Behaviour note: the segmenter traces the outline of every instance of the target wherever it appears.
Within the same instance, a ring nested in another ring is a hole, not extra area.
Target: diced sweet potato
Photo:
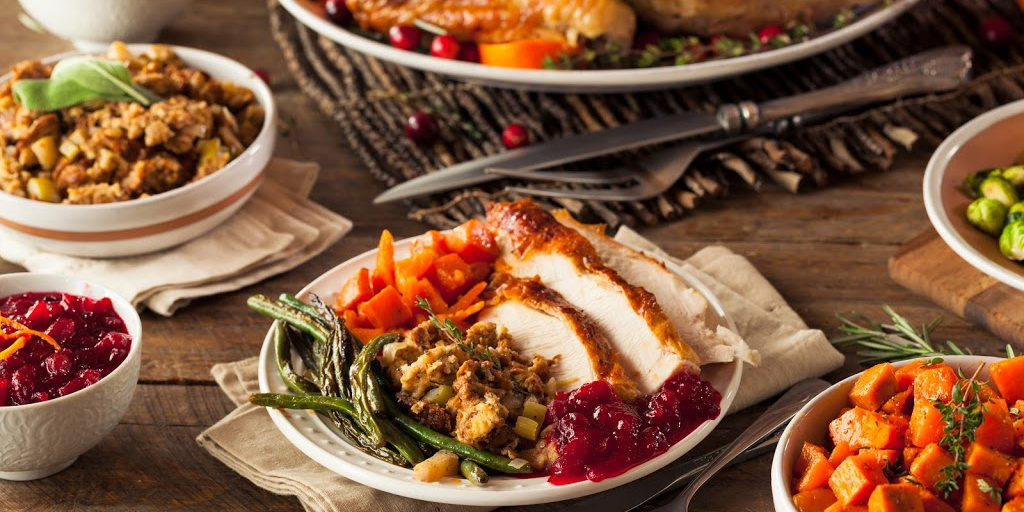
[[[912,446],[913,445],[904,447],[903,452],[903,467],[908,468],[920,452],[922,450],[920,447]]]
[[[967,473],[964,478],[963,489],[963,495],[961,499],[961,512],[999,512],[1001,499],[998,491],[992,492],[989,490],[999,488],[994,483],[982,477]]]
[[[353,308],[359,303],[368,299],[373,296],[373,291],[370,280],[370,274],[368,269],[360,267],[359,271],[348,279],[342,287],[337,296],[336,301],[336,306],[338,310],[344,310]]]
[[[833,471],[833,467],[829,464],[826,450],[822,447],[806,441],[801,450],[801,454],[794,468],[796,476],[795,489],[797,493],[826,486]]]
[[[909,389],[897,392],[881,407],[881,411],[888,414],[910,414],[913,406],[913,392],[912,385]]]
[[[895,370],[891,363],[886,362],[877,364],[866,370],[858,378],[849,394],[850,401],[854,405],[872,411],[877,411],[896,393],[897,389]]]
[[[891,467],[896,467],[899,463],[901,455],[901,450],[878,449],[868,448],[859,451],[858,455],[872,457],[885,467],[887,465]]]
[[[875,458],[857,455],[846,458],[836,469],[829,479],[829,486],[843,505],[864,505],[871,493],[877,485],[888,484],[882,467]]]
[[[973,442],[967,449],[964,460],[969,466],[967,473],[982,476],[1001,487],[1008,481],[1016,466],[1016,459],[978,442]]]
[[[493,261],[497,256],[499,251],[497,243],[482,221],[472,219],[448,232],[445,236],[446,245],[449,251],[456,254],[468,263]]]
[[[922,502],[925,512],[956,512],[954,508],[948,503],[937,496],[928,490],[918,486],[918,491],[922,498]]]
[[[858,450],[851,447],[847,441],[841,441],[835,443],[835,446],[829,456],[829,463],[833,468],[838,467],[839,464],[848,457],[856,454]]]
[[[1022,355],[993,363],[988,365],[991,380],[998,390],[1002,398],[1009,403],[1015,403],[1017,400],[1024,399],[1024,355]]]
[[[1024,512],[1024,497],[1016,497],[1003,504],[1000,512]]]
[[[954,369],[944,364],[922,368],[914,381],[914,397],[915,403],[926,400],[937,401],[947,403],[951,400],[953,387],[960,381]]]
[[[401,293],[411,311],[418,312],[418,299],[422,298],[427,301],[434,313],[438,315],[444,314],[448,310],[448,306],[444,299],[430,281],[426,279],[421,279],[416,282],[406,291]]]
[[[1017,459],[1017,464],[1014,472],[1004,487],[1004,495],[1008,498],[1024,497],[1024,459]]]
[[[456,254],[447,254],[438,258],[434,261],[433,274],[433,279],[442,295],[450,302],[454,302],[459,295],[474,284],[472,268]]]
[[[903,449],[903,435],[905,428],[880,414],[857,407],[848,410],[829,424],[829,432],[834,445],[844,440],[853,448]]]
[[[953,458],[947,451],[937,444],[933,443],[924,447],[909,466],[909,472],[915,479],[918,482],[926,488],[934,491],[936,483],[945,478],[941,469],[954,462]]]
[[[793,502],[798,512],[823,512],[831,505],[836,502],[836,498],[833,492],[828,487],[820,487],[822,488],[810,489],[805,491],[799,492],[793,496]]]
[[[904,391],[910,388],[923,367],[925,367],[926,360],[914,360],[895,370],[895,374],[897,382],[897,387],[898,391]]]
[[[1017,417],[1019,418],[1013,419],[1012,423],[1014,431],[1014,443],[1016,448],[1018,452],[1024,451],[1024,429],[1024,418]]]
[[[914,446],[924,447],[930,444],[937,443],[943,434],[943,422],[941,412],[934,406],[937,402],[925,399],[917,400],[916,397],[911,416],[907,441]]]
[[[872,492],[868,500],[868,512],[924,512],[923,502],[917,487],[911,484],[888,484],[878,485]]]
[[[358,308],[359,313],[366,317],[373,327],[386,330],[399,326],[412,319],[412,312],[394,286],[388,285],[369,300],[360,304]]]
[[[410,248],[412,253],[427,252],[432,252],[440,255],[450,252],[446,244],[446,237],[436,230],[430,230],[416,237],[411,241]]]
[[[982,406],[983,422],[975,431],[976,438],[975,442],[988,446],[1004,453],[1013,453],[1015,444],[1015,433],[1012,420],[1005,400],[1001,398],[992,398]]]

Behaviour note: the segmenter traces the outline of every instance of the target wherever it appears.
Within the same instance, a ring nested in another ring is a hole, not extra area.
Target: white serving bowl
[[[1019,100],[993,110],[970,121],[951,134],[937,149],[928,163],[923,182],[923,197],[929,219],[940,236],[953,251],[975,268],[1005,284],[1024,291],[1024,266],[1006,258],[999,251],[998,240],[970,225],[966,219],[966,209],[972,200],[959,189],[962,180],[971,173],[988,168],[1010,166],[1024,151],[1024,100]]]
[[[78,457],[99,443],[120,421],[127,410],[132,399],[139,375],[142,347],[142,330],[139,315],[129,302],[105,287],[81,279],[64,276],[26,273],[0,275],[0,297],[29,292],[63,292],[96,299],[109,297],[115,310],[124,322],[132,340],[127,358],[109,374],[94,384],[74,393],[47,401],[31,404],[0,407],[0,479],[21,481],[42,478],[63,470],[76,461]]]
[[[775,451],[771,471],[771,487],[775,512],[799,512],[793,503],[791,489],[793,469],[805,440],[821,446],[829,446],[828,424],[838,416],[841,410],[849,406],[849,393],[862,372],[838,382],[816,396],[801,409],[784,431]],[[954,369],[962,369],[964,374],[972,375],[977,368],[978,364],[984,362],[986,366],[979,374],[979,380],[986,381],[989,375],[987,365],[1002,360],[1002,358],[983,356],[942,356],[943,361]],[[912,360],[891,363],[898,368],[908,365]]]
[[[264,124],[256,139],[244,152],[212,175],[173,190],[148,197],[115,203],[88,205],[73,205],[42,202],[0,192],[0,237],[12,236],[47,251],[78,256],[103,258],[131,256],[160,250],[186,242],[214,228],[231,216],[249,199],[262,182],[265,168],[272,155],[276,137],[276,109],[270,88],[249,68],[231,59],[198,49],[172,46],[173,51],[188,65],[207,72],[214,78],[231,81],[251,89],[266,112]],[[133,55],[145,52],[150,45],[128,45]],[[45,60],[50,63],[74,54],[63,54]],[[10,75],[3,75],[0,82],[9,80]]]
[[[49,32],[74,44],[77,49],[88,51],[102,50],[109,42],[120,41],[131,43],[147,43],[155,41],[160,31],[190,4],[192,0],[163,0],[159,2],[146,2],[138,0],[18,0],[26,13],[38,22]]]

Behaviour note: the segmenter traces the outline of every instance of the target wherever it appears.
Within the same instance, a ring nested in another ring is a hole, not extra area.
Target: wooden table
[[[24,483],[0,482],[0,511],[66,511],[99,509],[111,511],[174,510],[213,511],[302,510],[295,498],[275,495],[256,487],[207,454],[194,442],[197,435],[233,409],[210,376],[211,365],[256,356],[268,326],[266,320],[245,308],[245,298],[252,293],[293,292],[338,263],[375,246],[382,228],[390,229],[398,239],[418,234],[428,227],[406,218],[402,204],[371,205],[369,199],[383,190],[344,143],[340,128],[318,112],[292,81],[270,36],[265,2],[248,0],[197,0],[191,10],[164,31],[161,41],[211,50],[268,71],[283,118],[295,118],[295,128],[277,147],[280,156],[319,162],[323,169],[313,199],[353,220],[356,228],[333,248],[299,268],[243,290],[199,300],[170,318],[144,313],[145,349],[139,386],[129,412],[113,433],[64,472],[43,480]],[[705,205],[681,221],[641,231],[674,255],[687,255],[708,244],[722,244],[750,259],[812,327],[834,334],[838,315],[862,312],[882,321],[881,305],[888,304],[920,324],[944,311],[893,283],[887,274],[886,261],[904,241],[929,225],[921,199],[921,181],[927,154],[902,158],[893,170],[839,178],[831,187],[794,196],[770,186],[758,194],[740,191],[729,198]],[[694,510],[771,510],[768,455],[720,473],[695,497]],[[0,66],[70,50],[70,45],[52,36],[29,31],[11,14],[0,19]],[[1003,343],[950,314],[936,338],[957,340],[979,352],[996,355]],[[727,443],[764,408],[756,407],[727,419],[699,448],[699,452]],[[15,0],[0,0],[1,11],[10,13],[20,10]],[[828,377],[834,380],[856,370],[851,357],[845,368]],[[18,267],[0,260],[0,273],[21,271]],[[526,510],[557,509],[557,505],[522,507]]]

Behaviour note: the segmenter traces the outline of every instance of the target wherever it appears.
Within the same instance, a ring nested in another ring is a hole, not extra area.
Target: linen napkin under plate
[[[184,244],[157,253],[114,259],[90,259],[46,252],[16,240],[5,240],[0,246],[0,257],[34,272],[73,275],[103,284],[126,298],[138,309],[146,308],[168,317],[195,298],[236,290],[293,268],[317,255],[335,243],[352,228],[351,221],[307,199],[319,173],[319,164],[275,158],[268,165],[265,179],[253,196],[239,211],[213,230]]]
[[[669,269],[681,268],[698,279],[714,293],[748,345],[761,354],[759,367],[745,366],[738,393],[729,412],[734,412],[778,394],[802,379],[821,376],[842,366],[844,357],[828,342],[821,330],[809,329],[779,294],[749,261],[723,247],[708,247],[684,260],[668,256],[654,244],[627,228],[621,228],[615,239],[664,258]],[[323,467],[293,446],[276,427],[265,410],[247,403],[247,395],[258,392],[258,357],[214,366],[211,372],[221,388],[238,407],[230,414],[198,436],[197,442],[215,457],[257,485],[274,493],[296,496],[308,512],[351,512],[369,510],[385,512],[420,511],[426,507],[438,511],[488,510],[488,508],[429,503],[391,494],[354,482]]]

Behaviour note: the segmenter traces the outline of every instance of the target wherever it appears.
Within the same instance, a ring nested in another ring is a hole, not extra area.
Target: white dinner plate
[[[732,403],[740,382],[743,363],[736,359],[729,363],[702,366],[702,378],[710,382],[722,395],[719,417],[705,422],[663,454],[618,476],[598,482],[585,481],[564,485],[553,485],[544,477],[527,478],[505,477],[492,477],[486,486],[474,486],[462,479],[451,479],[430,483],[414,480],[412,470],[381,461],[354,448],[341,438],[334,426],[312,411],[266,408],[272,419],[283,434],[301,451],[328,469],[365,485],[394,494],[422,500],[453,504],[489,506],[505,506],[544,503],[576,498],[602,491],[636,480],[665,466],[691,450],[715,428]],[[375,265],[377,250],[373,249],[331,269],[306,286],[297,296],[304,299],[310,293],[316,294],[328,304],[333,304],[335,295],[347,278],[362,267],[371,268]],[[259,368],[259,387],[262,392],[290,393],[277,370],[272,332],[268,332],[261,350]],[[712,309],[727,327],[736,330],[718,301],[706,287],[690,275],[680,274],[687,283],[706,297]],[[409,255],[410,239],[395,242],[395,257],[399,259]]]
[[[387,44],[375,41],[335,25],[307,7],[306,0],[279,0],[285,9],[302,23],[318,33],[344,46],[373,57],[414,69],[442,74],[460,80],[489,86],[553,92],[594,93],[625,92],[665,89],[684,85],[716,80],[778,65],[814,55],[850,41],[875,29],[896,17],[914,5],[919,0],[892,0],[890,5],[865,14],[844,27],[832,30],[805,41],[778,48],[727,59],[707,61],[686,65],[636,69],[596,70],[541,70],[504,68],[433,57],[429,55],[399,49]]]

